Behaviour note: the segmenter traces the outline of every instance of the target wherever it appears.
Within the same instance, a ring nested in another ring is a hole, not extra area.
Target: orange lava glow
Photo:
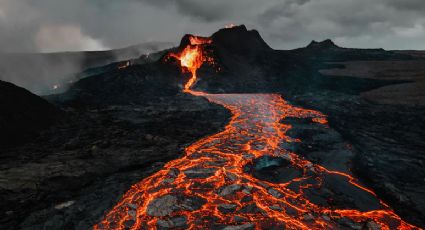
[[[211,44],[212,42],[213,41],[209,38],[194,36],[192,36],[188,39],[190,40],[190,44],[192,45],[196,45]]]
[[[190,43],[181,53],[177,54],[172,53],[170,56],[175,58],[180,61],[180,64],[183,69],[183,71],[187,71],[191,73],[191,77],[188,82],[184,86],[184,92],[189,92],[192,85],[196,82],[197,78],[197,70],[201,67],[204,62],[212,62],[212,59],[205,55],[204,56],[203,46],[212,42],[211,39],[207,38],[191,36],[189,39]]]
[[[131,64],[131,62],[129,61],[125,61],[127,62],[124,62],[118,65],[118,69],[124,69],[130,66]]]
[[[419,229],[404,221],[382,202],[379,210],[363,212],[358,210],[322,207],[309,200],[305,194],[306,189],[321,187],[326,176],[333,175],[341,178],[355,188],[376,197],[375,193],[362,185],[349,174],[330,170],[304,159],[297,154],[280,147],[282,143],[299,142],[303,140],[291,138],[286,134],[293,126],[284,123],[286,118],[301,118],[310,119],[312,125],[327,126],[326,117],[319,112],[292,106],[276,94],[213,94],[191,91],[190,88],[196,80],[196,71],[203,63],[202,45],[193,43],[179,54],[171,55],[181,61],[181,67],[193,75],[183,90],[197,96],[201,96],[228,109],[232,114],[230,122],[221,132],[204,138],[187,147],[183,157],[169,162],[161,170],[132,186],[124,195],[118,204],[109,211],[101,222],[95,225],[93,229],[157,229],[159,221],[167,221],[171,218],[184,216],[186,220],[185,229],[209,229],[220,224],[223,226],[250,223],[257,229],[267,229],[273,227],[280,229],[339,229],[338,219],[347,218],[357,223],[374,222],[383,229]],[[284,183],[275,183],[259,180],[244,169],[246,165],[252,164],[253,160],[265,156],[285,158],[290,166],[300,171],[300,175]],[[184,204],[176,204],[174,196],[197,197],[205,201],[200,207],[194,208]],[[168,196],[171,202],[176,208],[167,211],[167,205],[158,207],[164,215],[152,215],[152,206],[156,200]],[[231,214],[225,214],[219,209],[224,205],[235,207]],[[245,212],[241,210],[250,205],[258,207],[259,212]],[[200,169],[208,174],[198,177],[189,176]],[[235,216],[241,217],[239,221],[235,221]]]

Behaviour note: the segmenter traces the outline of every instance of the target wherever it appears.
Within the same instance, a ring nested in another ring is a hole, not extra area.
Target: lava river
[[[170,228],[185,229],[347,229],[361,227],[377,229],[418,229],[402,220],[370,190],[361,185],[356,179],[346,173],[329,170],[281,147],[285,143],[301,142],[302,140],[286,135],[292,126],[284,120],[288,118],[308,120],[310,125],[327,127],[326,117],[319,112],[293,106],[276,94],[209,94],[191,91],[190,87],[196,79],[196,67],[186,69],[193,74],[189,84],[185,88],[186,92],[203,97],[230,110],[232,116],[228,125],[220,132],[197,141],[185,149],[185,154],[182,158],[168,162],[163,169],[132,186],[113,209],[107,213],[102,221],[94,226],[95,229],[166,229]],[[311,201],[306,191],[319,190],[325,185],[324,181],[330,176],[337,177],[346,186],[371,196],[377,201],[380,207],[367,211],[350,208],[339,208],[324,206]],[[258,160],[266,157],[273,159],[278,159],[298,174],[284,182],[275,183],[258,179],[249,168]],[[199,51],[202,44],[195,43],[189,50]],[[173,55],[182,61],[182,67],[185,67],[181,56]],[[202,61],[203,57],[197,56],[198,60]],[[191,60],[184,60],[187,63],[191,64]]]

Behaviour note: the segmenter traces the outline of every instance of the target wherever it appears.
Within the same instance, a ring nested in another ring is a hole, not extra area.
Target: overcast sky
[[[209,35],[229,23],[244,24],[250,29],[257,29],[266,41],[275,49],[288,49],[304,46],[312,40],[332,39],[338,44],[345,47],[382,47],[388,49],[425,49],[425,0],[221,0],[0,0],[0,51],[17,52],[46,52],[72,50],[97,50],[122,47],[139,43],[155,41],[178,43],[182,35],[186,33]]]

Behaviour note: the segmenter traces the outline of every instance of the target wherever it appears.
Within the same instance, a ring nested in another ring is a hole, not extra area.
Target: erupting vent
[[[196,82],[197,78],[197,70],[201,67],[203,63],[207,62],[213,64],[213,58],[207,56],[204,51],[203,46],[212,42],[212,39],[206,38],[191,36],[189,39],[190,43],[181,53],[177,54],[173,53],[169,55],[179,60],[182,67],[184,71],[187,71],[191,73],[191,77],[188,82],[184,86],[184,92],[189,92],[192,85]]]

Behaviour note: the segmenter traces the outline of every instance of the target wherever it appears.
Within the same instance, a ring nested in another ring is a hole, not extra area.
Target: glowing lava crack
[[[340,229],[342,225],[349,229],[351,225],[359,224],[386,229],[418,229],[402,220],[370,190],[362,186],[351,176],[344,173],[332,171],[303,159],[295,153],[280,148],[281,144],[287,142],[301,142],[286,135],[291,126],[280,122],[286,118],[299,118],[310,119],[312,125],[326,126],[326,117],[319,112],[295,107],[289,104],[277,94],[208,94],[189,90],[196,80],[196,70],[205,62],[209,60],[203,53],[203,45],[211,42],[207,39],[192,37],[191,44],[179,54],[170,55],[179,60],[183,69],[191,73],[192,77],[185,86],[184,91],[207,98],[210,102],[222,105],[232,112],[232,119],[222,132],[204,138],[186,148],[184,157],[167,163],[163,169],[131,187],[121,200],[94,228],[99,229],[154,229],[159,228],[202,229],[219,228],[223,229],[231,225],[240,226],[233,229]],[[375,198],[380,206],[377,210],[365,211],[324,207],[311,202],[306,194],[307,190],[320,189],[328,176],[337,177],[350,186]],[[275,183],[259,180],[245,170],[246,166],[252,164],[254,160],[266,156],[284,159],[290,166],[300,172],[298,176],[284,183]]]

